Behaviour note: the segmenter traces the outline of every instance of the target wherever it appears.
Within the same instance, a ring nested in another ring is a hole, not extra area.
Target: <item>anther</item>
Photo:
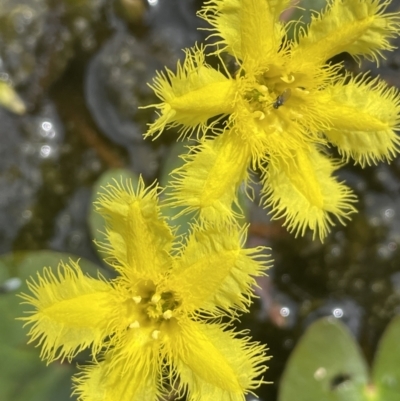
[[[129,324],[129,328],[133,329],[134,328],[138,328],[140,327],[140,323],[137,321],[135,321]]]
[[[263,120],[265,118],[265,114],[261,111],[257,110],[259,111],[256,111],[252,113],[254,118],[256,119]]]
[[[151,335],[151,337],[155,340],[157,340],[159,336],[160,332],[159,330],[154,330]]]
[[[283,82],[287,83],[291,83],[294,82],[295,78],[294,75],[291,74],[289,75],[286,74],[280,77],[280,78]]]
[[[170,310],[166,310],[163,314],[163,318],[167,320],[169,320],[172,316],[172,311]]]
[[[151,299],[151,303],[156,304],[157,304],[160,299],[161,299],[161,295],[157,294],[154,294]]]
[[[133,301],[137,304],[139,304],[141,302],[142,298],[141,296],[136,296],[132,297]]]

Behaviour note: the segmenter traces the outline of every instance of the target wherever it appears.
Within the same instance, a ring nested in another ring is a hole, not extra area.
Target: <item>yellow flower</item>
[[[93,363],[83,368],[75,379],[75,391],[84,401],[155,401],[168,394],[188,392],[188,400],[233,401],[245,400],[243,395],[262,384],[260,376],[265,370],[265,347],[231,330],[229,322],[241,311],[246,311],[251,299],[255,276],[262,275],[267,263],[261,257],[262,248],[243,249],[244,231],[228,225],[193,226],[185,244],[174,238],[172,231],[161,216],[157,200],[157,186],[145,189],[141,180],[136,191],[129,184],[108,186],[97,204],[98,210],[106,219],[105,243],[101,245],[107,261],[120,275],[109,282],[101,277],[97,279],[84,275],[76,262],[60,264],[56,275],[47,269],[28,285],[33,295],[22,294],[25,302],[34,306],[36,311],[24,319],[31,326],[29,334],[32,341],[39,340],[41,356],[49,361],[73,357],[84,348],[92,347]],[[222,317],[229,317],[226,323],[221,323]]]
[[[208,221],[233,217],[232,207],[240,182],[249,182],[249,169],[262,171],[263,205],[271,208],[274,218],[284,218],[289,230],[302,235],[309,228],[323,240],[334,223],[333,215],[342,223],[354,212],[355,197],[350,189],[334,177],[333,173],[350,158],[363,166],[383,160],[390,161],[399,151],[399,121],[400,101],[399,92],[378,79],[372,79],[365,75],[353,76],[342,72],[343,64],[332,65],[328,60],[345,51],[359,61],[362,57],[377,61],[382,52],[393,48],[387,40],[399,34],[400,13],[384,13],[390,1],[366,0],[331,0],[322,14],[314,14],[309,27],[296,24],[295,39],[291,40],[286,36],[290,25],[280,21],[279,16],[290,4],[290,0],[210,0],[199,13],[211,26],[212,37],[218,37],[216,54],[221,58],[222,69],[216,70],[205,63],[205,48],[187,49],[184,64],[178,63],[177,72],[158,73],[152,87],[162,102],[151,106],[159,109],[158,119],[150,126],[146,136],[158,135],[167,127],[179,126],[183,137],[195,133],[200,142],[186,158],[186,164],[175,171],[169,203],[174,206],[185,206],[184,212],[199,211],[202,218]],[[238,67],[233,76],[229,76],[226,60],[230,55]],[[342,160],[332,159],[326,150],[332,144],[337,147]],[[225,124],[223,130],[215,124],[222,118]]]

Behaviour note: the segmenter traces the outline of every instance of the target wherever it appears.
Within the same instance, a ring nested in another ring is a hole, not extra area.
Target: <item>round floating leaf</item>
[[[99,213],[96,212],[94,204],[98,199],[101,192],[104,192],[103,188],[110,184],[114,183],[114,180],[120,183],[124,183],[128,180],[132,180],[132,186],[136,189],[139,179],[137,175],[131,171],[124,169],[110,169],[105,172],[95,183],[93,187],[91,207],[89,212],[88,221],[92,237],[95,241],[95,246],[101,258],[104,257],[97,247],[96,242],[104,242],[105,220]]]
[[[381,338],[377,351],[372,371],[372,376],[375,387],[374,389],[371,385],[371,394],[376,393],[374,399],[372,395],[370,399],[385,401],[398,401],[400,398],[400,316],[396,316],[391,322]]]
[[[356,342],[346,327],[340,321],[330,318],[323,318],[312,324],[300,340],[289,359],[280,384],[279,401],[366,401],[365,390],[368,381],[367,376],[367,367]]]

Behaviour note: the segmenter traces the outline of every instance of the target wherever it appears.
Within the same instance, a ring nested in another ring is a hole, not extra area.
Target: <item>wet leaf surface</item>
[[[366,400],[363,394],[364,387],[368,384],[367,366],[357,344],[345,326],[337,320],[330,318],[324,318],[313,323],[300,340],[289,359],[280,384],[279,401],[289,401],[295,399],[299,401],[317,401],[326,400],[361,401]]]

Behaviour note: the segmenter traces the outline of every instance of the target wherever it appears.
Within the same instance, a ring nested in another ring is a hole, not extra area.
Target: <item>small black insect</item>
[[[278,96],[273,104],[273,106],[276,110],[277,109],[281,106],[290,98],[291,94],[291,89],[289,88],[287,88]]]
[[[330,382],[330,387],[331,391],[334,391],[335,390],[344,383],[351,380],[351,375],[347,373],[339,373],[332,378]]]

